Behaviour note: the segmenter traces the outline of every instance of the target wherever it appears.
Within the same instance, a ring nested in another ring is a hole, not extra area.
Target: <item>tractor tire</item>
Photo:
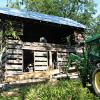
[[[92,83],[93,89],[96,94],[96,95],[100,97],[100,67],[96,67],[92,74]]]

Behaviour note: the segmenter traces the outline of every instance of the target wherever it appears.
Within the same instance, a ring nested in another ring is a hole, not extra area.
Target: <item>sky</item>
[[[100,0],[94,0],[94,1],[97,5],[96,10],[97,8],[97,12],[96,15],[100,14]],[[0,0],[0,7],[5,7],[7,3],[7,0]]]

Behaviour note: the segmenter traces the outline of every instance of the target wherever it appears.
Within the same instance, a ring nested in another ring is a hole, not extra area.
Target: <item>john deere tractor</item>
[[[96,34],[95,36],[92,36],[86,39],[84,43],[81,44],[81,45],[83,48],[83,54],[79,56],[80,55],[71,53],[69,57],[70,62],[74,62],[72,61],[76,62],[77,67],[79,72],[80,79],[81,79],[84,86],[86,86],[87,83],[91,83],[94,91],[100,98],[100,34]]]

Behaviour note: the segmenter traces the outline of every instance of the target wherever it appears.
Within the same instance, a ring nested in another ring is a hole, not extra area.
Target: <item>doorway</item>
[[[25,72],[34,71],[34,52],[31,50],[23,50],[23,71]]]
[[[58,52],[54,51],[52,53],[52,64],[54,69],[57,69],[57,53]]]

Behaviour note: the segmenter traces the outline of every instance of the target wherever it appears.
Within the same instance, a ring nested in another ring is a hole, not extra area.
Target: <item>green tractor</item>
[[[100,34],[96,34],[95,36],[92,36],[86,39],[84,43],[81,43],[85,45],[80,45],[84,48],[82,48],[83,50],[83,54],[79,56],[78,54],[73,54],[72,52],[69,56],[69,60],[71,64],[71,62],[76,62],[77,67],[79,74],[81,80],[84,86],[86,86],[87,83],[91,83],[94,91],[100,98]]]

